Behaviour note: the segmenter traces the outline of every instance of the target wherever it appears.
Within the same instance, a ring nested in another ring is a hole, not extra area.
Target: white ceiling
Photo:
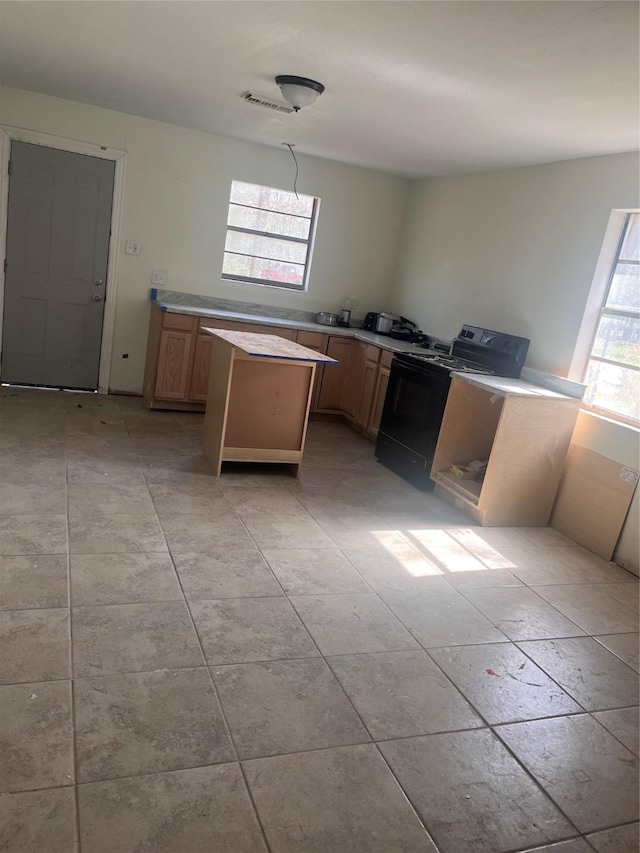
[[[639,47],[637,2],[582,0],[543,2],[532,0],[433,2],[429,0],[319,0],[244,0],[89,2],[0,1],[0,81],[4,84],[263,144],[295,143],[297,151],[413,178],[509,167],[638,149]],[[277,100],[276,74],[297,74],[321,81],[327,89],[317,102],[296,115],[280,114],[244,103],[239,96],[249,90]]]

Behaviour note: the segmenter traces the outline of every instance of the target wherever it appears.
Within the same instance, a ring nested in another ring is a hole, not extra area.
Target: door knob
[[[94,283],[96,286],[100,286],[103,284],[103,280],[98,278],[98,279],[95,280]]]
[[[102,295],[100,294],[94,294],[93,299],[93,301],[98,302],[102,301]]]

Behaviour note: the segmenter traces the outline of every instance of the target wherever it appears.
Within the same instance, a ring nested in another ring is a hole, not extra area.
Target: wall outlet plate
[[[162,270],[152,270],[151,283],[158,285],[163,285],[167,283],[167,272]]]
[[[135,255],[141,255],[141,243],[131,240],[127,240],[125,246],[125,253]]]

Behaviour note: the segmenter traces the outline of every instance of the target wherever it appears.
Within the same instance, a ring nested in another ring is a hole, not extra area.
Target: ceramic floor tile
[[[630,633],[628,634],[618,634],[599,636],[594,638],[629,666],[633,668],[636,672],[640,672],[640,633]]]
[[[193,553],[173,553],[173,559],[187,599],[196,600],[276,596],[283,595],[282,589],[257,548],[254,546],[246,549],[225,551],[215,550],[205,554]]]
[[[398,617],[424,647],[429,648],[445,646],[507,641],[506,637],[484,616],[476,609],[457,591],[450,589],[445,592],[436,591],[421,593],[382,593],[383,598]],[[501,590],[490,590],[497,593]]]
[[[179,515],[163,518],[161,522],[171,552],[180,553],[186,552],[205,553],[222,550],[236,550],[253,547],[254,544],[241,521],[234,517],[228,517],[216,520],[186,515]]]
[[[240,758],[245,759],[320,748],[365,742],[371,739],[328,666],[323,660],[307,659],[244,664],[211,668],[223,708]]]
[[[487,729],[389,741],[380,744],[380,749],[442,853],[499,853],[575,836],[575,830],[546,795],[542,792],[494,735]]]
[[[551,527],[523,527],[518,530],[526,540],[530,541],[533,545],[545,547],[575,547],[575,543],[571,540]]]
[[[0,470],[0,476],[3,482],[14,483],[34,483],[48,484],[60,490],[64,489],[66,484],[66,464],[63,452],[52,458],[41,458],[31,455],[25,457],[23,453],[15,454],[13,458],[3,458]]]
[[[229,501],[235,510],[242,518],[265,514],[285,517],[295,515],[308,516],[307,510],[289,491],[280,489],[271,489],[267,488],[258,490],[250,487],[246,488],[241,487],[226,492]]]
[[[640,847],[639,836],[640,838],[640,825],[637,823],[630,824],[601,831],[587,836],[588,840],[594,849],[600,853],[636,853]]]
[[[638,819],[639,806],[638,761],[628,750],[591,716],[583,715],[527,722],[498,727],[498,734],[580,831],[584,833]]]
[[[22,610],[0,612],[0,684],[66,679],[70,677],[70,645],[69,612],[67,608],[55,609]]]
[[[607,595],[612,597],[633,611],[637,616],[640,612],[640,584],[635,584],[632,590],[627,583],[603,584],[603,590]]]
[[[640,756],[640,728],[639,707],[597,712],[592,715],[627,748],[637,756]]]
[[[464,596],[477,608],[499,629],[511,640],[527,640],[562,637],[571,637],[584,635],[585,631],[568,619],[531,589],[525,588],[503,588],[487,590],[464,590]]]
[[[346,595],[291,596],[290,600],[324,655],[332,655],[401,650],[417,648],[418,644],[392,612],[373,594],[344,594]]]
[[[24,515],[0,516],[0,555],[62,554],[67,554],[67,524],[66,515]]]
[[[239,766],[234,763],[82,785],[78,788],[81,839],[83,848],[91,853],[118,853],[147,850],[157,853],[204,853],[208,851],[227,851],[231,853],[266,853],[266,847]]]
[[[549,586],[536,587],[536,592],[570,619],[590,634],[623,633],[637,631],[639,627],[639,618],[629,607],[619,602],[614,596],[610,595],[604,585],[594,584],[579,584],[581,585]],[[620,584],[624,587],[628,588],[630,584]],[[628,589],[627,594],[632,590]]]
[[[336,593],[361,593],[370,591],[369,587],[347,559],[339,550],[325,549],[293,549],[289,550],[264,550],[263,554],[287,594],[298,595]]]
[[[584,582],[603,583],[638,583],[638,577],[618,566],[579,546],[575,545],[573,547],[553,549],[553,555],[583,577]]]
[[[378,515],[362,512],[355,514],[345,514],[328,516],[316,513],[314,517],[325,532],[333,541],[338,548],[349,548],[366,549],[378,546],[385,533],[390,534],[391,528]]]
[[[173,484],[153,483],[149,485],[149,490],[158,514],[161,518],[170,518],[174,516],[188,514],[192,516],[202,516],[213,520],[225,517],[235,517],[235,513],[225,494],[215,480],[211,476],[203,483],[197,485],[191,484]]]
[[[244,519],[248,530],[258,546],[262,549],[334,548],[335,544],[316,522],[309,516],[272,516],[265,514],[248,516]]]
[[[414,651],[339,656],[329,658],[328,662],[375,740],[379,740],[482,726],[482,722],[469,704],[424,652]]]
[[[0,849],[8,853],[44,853],[49,850],[53,853],[74,853],[77,849],[75,800],[73,787],[0,795]]]
[[[583,838],[577,838],[571,840],[529,849],[523,853],[592,853],[592,849]]]
[[[173,601],[139,604],[127,604],[92,607],[74,607],[72,613],[74,673],[76,677],[103,675],[125,672],[135,672],[164,668],[185,668],[202,666],[204,662],[196,634],[184,602]]]
[[[587,710],[602,710],[638,704],[639,679],[637,674],[591,638],[575,638],[558,640],[534,641],[518,643],[519,647],[531,658],[567,692]]]
[[[63,555],[32,555],[30,556],[10,556],[0,557],[0,610],[9,610],[43,608],[55,608],[68,606],[68,580],[67,557]]]
[[[162,601],[182,600],[183,596],[171,558],[168,553],[157,552],[153,553],[71,555],[70,562],[72,602],[74,606],[87,605],[102,605]]]
[[[403,533],[396,533],[394,541],[386,548],[381,546],[373,548],[343,548],[343,552],[371,587],[378,593],[393,592],[446,591],[450,589],[441,569],[414,549]]]
[[[491,725],[501,723],[579,712],[584,710],[574,701],[512,643],[501,643],[437,649],[429,653],[463,694]]]
[[[406,853],[436,853],[436,849],[406,799],[393,776],[373,745],[361,745],[249,761],[244,765],[248,783],[268,840],[274,853],[321,853],[344,851],[351,853],[390,853],[397,850]]]
[[[0,515],[49,514],[58,514],[66,512],[66,490],[57,483],[8,483],[0,482]]]
[[[135,457],[98,459],[87,457],[85,458],[70,458],[67,463],[67,475],[69,484],[119,484],[128,485],[145,484],[141,469]]]
[[[154,515],[140,515],[115,514],[93,517],[70,516],[69,522],[70,554],[100,554],[142,552],[158,552],[167,550],[164,536]]]
[[[269,598],[250,598],[192,602],[191,610],[209,665],[213,665],[282,659],[302,658],[319,656],[318,650],[295,611],[285,597]]]
[[[91,518],[99,518],[105,515],[128,515],[132,516],[145,515],[155,516],[155,509],[146,485],[139,485],[85,484],[83,485],[70,485],[68,489],[69,513],[71,517],[87,516]]]
[[[514,575],[529,586],[565,584],[577,584],[586,582],[583,576],[571,568],[556,556],[553,549],[545,548],[514,548],[509,547],[500,549],[501,556],[510,564],[509,569]]]
[[[73,739],[71,707],[71,686],[69,681],[49,682],[0,686],[0,719],[2,723],[2,732],[0,736],[0,750],[2,757],[0,764],[0,792],[21,791],[71,785],[74,780]]]
[[[160,772],[232,761],[234,757],[229,737],[208,671],[204,668],[188,670],[165,670],[76,680],[74,689],[78,782],[87,782]]]

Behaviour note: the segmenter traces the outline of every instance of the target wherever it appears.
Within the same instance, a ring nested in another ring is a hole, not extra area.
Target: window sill
[[[591,416],[601,421],[623,428],[627,429],[637,434],[640,434],[640,424],[624,418],[621,416],[616,416],[612,413],[606,413],[603,411],[595,409],[583,403],[580,409],[581,413]]]

